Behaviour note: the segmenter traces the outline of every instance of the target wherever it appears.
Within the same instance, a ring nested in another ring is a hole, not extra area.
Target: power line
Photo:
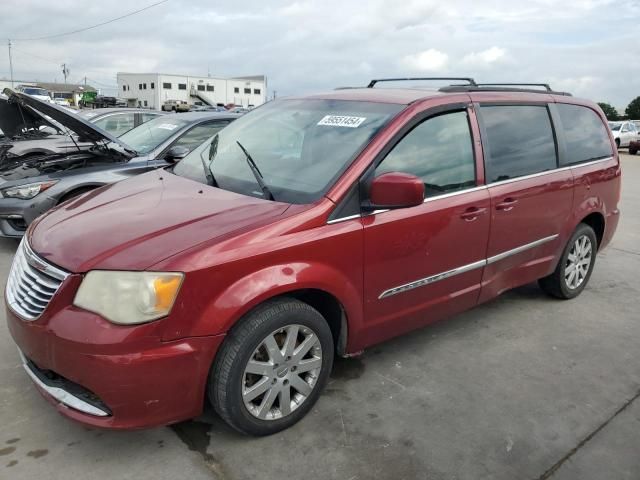
[[[74,34],[82,32],[102,26],[109,24],[128,17],[168,2],[170,0],[162,0],[155,3],[121,16],[98,24],[83,28],[67,32],[51,35],[39,37],[27,38],[12,38],[11,41],[35,41],[56,38],[60,37]]]

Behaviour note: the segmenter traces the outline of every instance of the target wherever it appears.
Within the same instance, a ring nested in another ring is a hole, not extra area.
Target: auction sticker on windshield
[[[335,115],[327,115],[319,121],[317,125],[329,126],[333,126],[355,128],[359,127],[366,119],[366,117],[343,116]]]
[[[179,127],[178,126],[178,125],[173,124],[169,124],[165,123],[158,126],[157,128],[161,129],[174,130]]]

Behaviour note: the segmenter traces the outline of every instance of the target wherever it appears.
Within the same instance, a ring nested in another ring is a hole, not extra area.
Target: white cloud
[[[472,52],[464,56],[462,60],[462,64],[469,67],[483,67],[502,61],[506,58],[506,49],[494,46],[490,48],[479,52]]]
[[[417,71],[440,71],[444,70],[448,62],[448,55],[438,50],[432,48],[415,54],[408,55],[403,58],[401,63],[409,69]]]

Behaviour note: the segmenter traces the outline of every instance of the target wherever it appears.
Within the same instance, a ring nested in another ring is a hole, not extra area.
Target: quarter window
[[[495,182],[554,169],[557,165],[555,141],[548,110],[546,106],[483,106],[479,111],[486,135],[484,140],[485,148],[485,162],[487,182]]]
[[[612,148],[608,132],[600,117],[592,110],[586,107],[566,104],[556,104],[566,144],[566,153],[565,158],[561,160],[561,164],[566,165],[608,157],[612,155]]]
[[[475,186],[475,164],[469,122],[465,110],[430,118],[412,129],[393,149],[376,169],[375,175],[391,172],[400,172],[414,175],[422,179],[425,184],[425,193],[427,197]]]

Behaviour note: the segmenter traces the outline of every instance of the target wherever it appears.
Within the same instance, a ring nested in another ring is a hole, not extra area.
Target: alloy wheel
[[[593,252],[592,243],[589,237],[585,235],[582,235],[576,239],[569,252],[565,267],[564,276],[567,287],[573,290],[581,286],[588,274],[592,259]]]
[[[293,324],[279,329],[268,335],[253,352],[245,368],[242,381],[242,396],[245,407],[255,417],[262,420],[276,420],[287,416],[303,404],[315,387],[322,367],[322,349],[319,338],[309,327]]]

